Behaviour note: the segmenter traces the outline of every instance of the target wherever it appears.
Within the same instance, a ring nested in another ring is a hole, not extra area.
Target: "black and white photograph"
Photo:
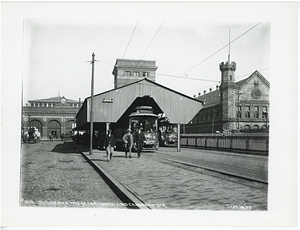
[[[14,145],[13,150],[2,150],[2,166],[6,174],[13,174],[13,181],[5,179],[4,183],[14,186],[12,207],[4,200],[7,209],[12,208],[20,211],[19,220],[21,226],[94,226],[198,226],[294,226],[296,217],[296,146],[295,125],[278,126],[284,121],[280,114],[286,105],[284,120],[288,122],[296,119],[295,109],[288,112],[288,106],[294,103],[296,92],[296,68],[292,66],[289,74],[287,68],[297,62],[278,59],[276,47],[288,53],[288,41],[283,41],[283,49],[273,39],[277,26],[296,37],[289,42],[295,44],[297,33],[291,32],[297,9],[294,4],[282,3],[281,11],[276,11],[278,5],[267,3],[143,2],[27,2],[17,3],[2,3],[2,11],[9,10],[15,14],[20,13],[13,22],[5,21],[12,17],[5,13],[1,24],[4,31],[9,31],[9,25],[17,24],[15,36],[2,40],[2,47],[8,42],[17,44],[9,55],[9,48],[3,48],[2,63],[7,74],[2,73],[1,80],[9,77],[9,83],[2,86],[2,102],[9,109],[2,110],[2,119],[12,117],[5,125],[1,138],[2,146]],[[274,18],[275,11],[284,15],[289,14],[285,27]],[[4,218],[6,227],[14,226],[12,211],[7,211]],[[274,7],[269,16],[262,13],[268,4]],[[287,138],[291,144],[285,147],[279,144],[278,135],[284,142]],[[40,224],[28,220],[38,216],[44,221]],[[284,221],[273,219],[278,214]],[[278,182],[286,187],[278,189]],[[8,55],[11,61],[3,60]],[[4,154],[13,155],[3,158]],[[14,60],[13,53],[18,54]]]

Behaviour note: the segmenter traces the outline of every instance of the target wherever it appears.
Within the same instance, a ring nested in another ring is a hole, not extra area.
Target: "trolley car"
[[[122,138],[128,128],[131,129],[132,133],[137,132],[137,130],[141,128],[141,131],[145,138],[143,144],[143,150],[158,150],[159,146],[158,133],[158,116],[153,113],[153,108],[150,106],[137,106],[134,112],[129,115],[129,116],[122,119],[118,122],[116,124],[112,124],[111,127],[112,130],[116,139],[117,149],[123,149],[123,140]]]

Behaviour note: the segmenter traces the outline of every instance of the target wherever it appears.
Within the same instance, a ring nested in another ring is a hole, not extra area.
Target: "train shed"
[[[180,125],[181,124],[187,124],[200,110],[203,106],[203,102],[178,92],[145,78],[133,83],[98,94],[93,96],[93,129],[97,130],[101,133],[105,133],[111,124],[116,123],[122,118],[128,116],[138,106],[150,106],[153,108],[153,112],[158,115],[163,113],[171,123]],[[87,97],[84,101],[76,116],[76,130],[89,130],[90,124],[91,97]]]

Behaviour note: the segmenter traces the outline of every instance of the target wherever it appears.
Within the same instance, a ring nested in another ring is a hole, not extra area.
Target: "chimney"
[[[206,90],[203,91],[205,95],[206,91]]]
[[[194,99],[196,96],[197,95],[193,95]]]
[[[198,96],[201,96],[201,93],[199,91]]]
[[[210,93],[212,90],[211,86],[209,89]]]

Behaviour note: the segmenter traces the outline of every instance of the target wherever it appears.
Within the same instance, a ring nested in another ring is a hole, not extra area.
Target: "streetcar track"
[[[265,191],[268,189],[268,184],[263,182],[253,180],[226,173],[221,172],[216,170],[205,168],[201,166],[195,165],[187,162],[183,162],[175,159],[169,159],[160,155],[146,154],[142,154],[145,156],[156,159],[161,163],[184,169],[195,172],[201,174],[211,176],[216,178],[221,179],[249,187],[254,188]],[[164,155],[174,156],[175,155],[164,153]],[[174,157],[182,158],[184,157],[181,157],[176,156]]]

